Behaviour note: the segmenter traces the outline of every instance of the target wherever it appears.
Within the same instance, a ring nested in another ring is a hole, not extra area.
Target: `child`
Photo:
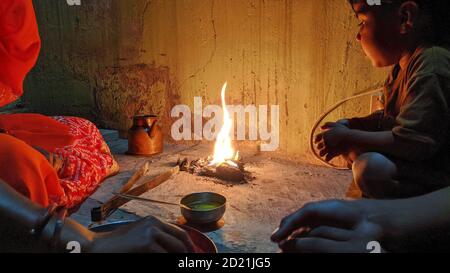
[[[398,198],[415,196],[430,192],[450,185],[450,52],[445,48],[449,43],[449,24],[446,17],[449,13],[448,0],[382,0],[380,5],[370,5],[364,0],[349,0],[360,23],[360,28],[357,38],[366,54],[376,67],[394,66],[384,88],[384,110],[362,118],[354,118],[326,124],[322,127],[323,131],[315,139],[320,155],[329,160],[340,155],[348,159],[352,166],[354,181],[365,196],[373,198]]]

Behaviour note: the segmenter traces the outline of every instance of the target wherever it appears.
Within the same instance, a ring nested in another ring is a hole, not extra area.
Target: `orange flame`
[[[231,160],[237,159],[238,155],[233,148],[232,143],[231,137],[233,120],[231,119],[230,114],[227,108],[225,99],[225,95],[227,86],[227,82],[226,81],[222,88],[221,94],[223,114],[223,124],[217,136],[216,142],[215,142],[213,158],[209,165],[215,165],[217,166],[224,163],[237,167],[237,165]]]

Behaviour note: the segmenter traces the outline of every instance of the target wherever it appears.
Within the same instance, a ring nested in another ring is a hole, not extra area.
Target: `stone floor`
[[[221,229],[206,233],[217,245],[219,252],[276,252],[278,247],[270,242],[269,237],[283,216],[294,211],[307,202],[335,198],[343,199],[351,180],[351,173],[347,171],[339,171],[318,166],[293,162],[256,153],[250,149],[241,149],[241,154],[246,165],[246,170],[251,172],[255,179],[246,184],[238,185],[225,184],[213,178],[200,177],[181,172],[177,174],[169,180],[158,187],[142,195],[142,197],[155,199],[178,203],[182,196],[194,192],[210,191],[220,193],[227,198],[227,210],[224,217],[225,224]],[[139,167],[147,161],[151,160],[149,176],[154,176],[169,169],[180,157],[193,159],[207,156],[211,154],[212,146],[204,144],[193,146],[166,144],[164,153],[153,158],[139,157],[124,155],[127,148],[127,141],[118,138],[117,132],[102,130],[103,134],[121,168],[120,173],[114,177],[107,179],[99,188],[81,207],[72,217],[86,226],[92,226],[90,219],[90,209],[106,201],[112,196],[112,192],[119,189]],[[180,213],[178,207],[152,204],[135,201],[131,201],[125,205],[108,218],[107,222],[112,222],[120,220],[133,220],[150,214],[171,222],[175,222],[179,219]]]

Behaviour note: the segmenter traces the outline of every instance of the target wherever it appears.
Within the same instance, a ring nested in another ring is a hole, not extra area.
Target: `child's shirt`
[[[385,85],[384,92],[384,111],[381,117],[379,130],[392,130],[395,141],[394,149],[391,154],[400,158],[412,161],[426,161],[440,169],[450,170],[450,51],[441,47],[423,47],[417,49],[410,59],[406,68],[402,70],[399,65],[395,66]]]

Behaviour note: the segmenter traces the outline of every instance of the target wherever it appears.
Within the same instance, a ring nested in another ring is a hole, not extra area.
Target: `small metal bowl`
[[[214,223],[220,220],[223,216],[225,212],[226,208],[226,198],[220,194],[209,192],[203,192],[197,193],[190,194],[182,198],[180,202],[182,206],[180,205],[181,213],[188,223],[204,225]]]

